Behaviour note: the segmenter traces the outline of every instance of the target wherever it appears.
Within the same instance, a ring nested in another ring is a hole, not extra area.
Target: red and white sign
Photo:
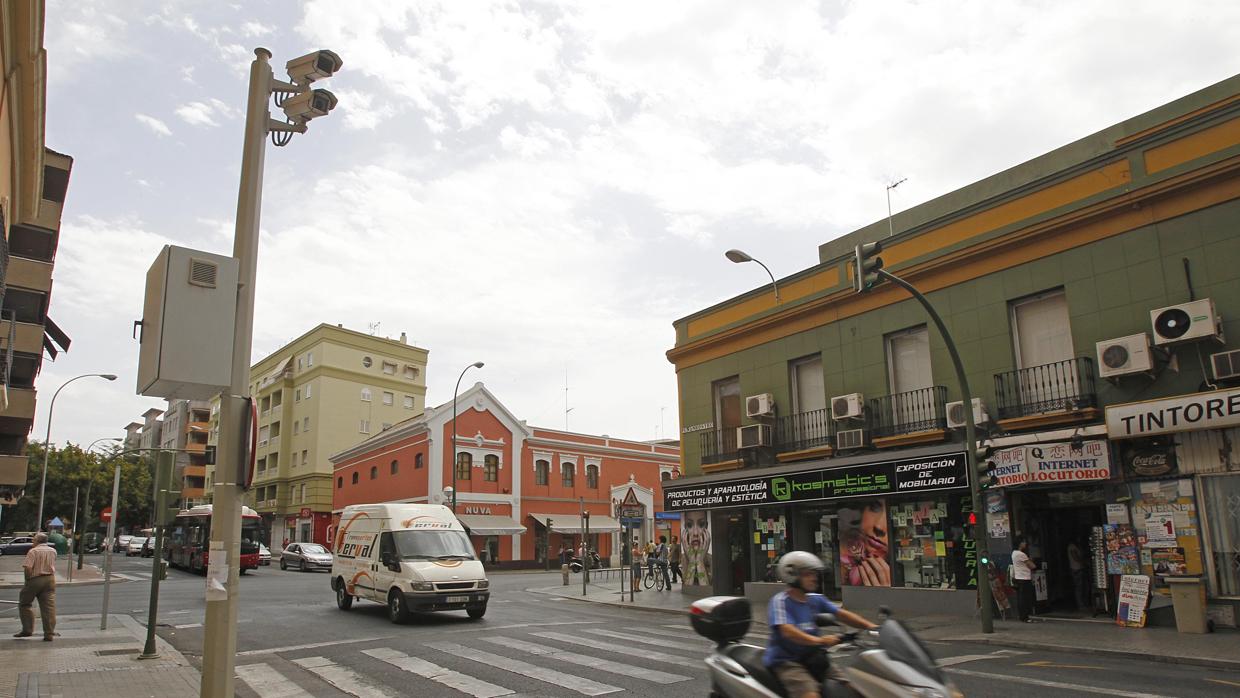
[[[312,518],[312,510],[308,507],[304,507],[300,509],[300,518]]]
[[[1036,444],[1003,449],[995,453],[999,487],[1027,484],[1065,483],[1108,480],[1111,475],[1109,447],[1105,440],[1085,441],[1078,449],[1067,443]]]
[[[112,511],[111,507],[105,507],[100,513],[100,520],[105,523],[110,522],[112,518]]]

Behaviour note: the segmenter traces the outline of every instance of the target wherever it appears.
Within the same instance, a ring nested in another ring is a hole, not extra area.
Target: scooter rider
[[[820,636],[815,616],[822,613],[833,613],[842,622],[861,629],[874,629],[878,626],[855,613],[839,608],[816,591],[819,573],[825,566],[814,554],[802,551],[792,551],[780,558],[776,569],[779,577],[789,588],[775,595],[769,603],[769,624],[771,631],[763,660],[766,667],[776,675],[791,698],[821,698],[822,676],[825,672],[825,654],[818,649],[836,645],[841,639],[836,636]],[[820,656],[824,664],[817,668],[818,679],[807,665]]]

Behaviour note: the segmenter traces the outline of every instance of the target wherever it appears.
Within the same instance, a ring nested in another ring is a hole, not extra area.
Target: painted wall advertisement
[[[1068,443],[1033,444],[998,450],[994,455],[999,487],[1029,484],[1065,483],[1108,480],[1111,476],[1110,453],[1107,442],[1103,440],[1086,441],[1077,448]]]
[[[1150,583],[1150,577],[1143,575],[1125,575],[1121,578],[1117,601],[1117,624],[1128,627],[1144,627],[1146,620],[1146,607],[1149,601]]]
[[[1108,575],[1136,575],[1139,571],[1138,554],[1135,535],[1131,526],[1119,524],[1107,524],[1104,528],[1104,535],[1106,555],[1106,569]]]

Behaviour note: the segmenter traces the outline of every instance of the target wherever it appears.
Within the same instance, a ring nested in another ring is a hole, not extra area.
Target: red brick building
[[[617,564],[622,522],[617,520],[617,505],[632,491],[644,511],[635,533],[644,541],[658,535],[679,533],[676,515],[663,515],[661,481],[678,476],[680,449],[672,444],[639,442],[530,426],[510,413],[480,382],[457,397],[455,486],[457,515],[469,529],[477,551],[484,561],[542,563],[549,545],[553,559],[561,545],[580,544],[582,507],[590,513],[591,546]],[[398,424],[331,458],[334,465],[333,488],[334,519],[347,505],[378,502],[453,503],[444,488],[453,486],[452,402]]]

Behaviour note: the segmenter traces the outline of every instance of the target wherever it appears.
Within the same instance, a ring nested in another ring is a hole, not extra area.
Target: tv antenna
[[[892,220],[891,197],[891,191],[907,180],[907,176],[897,181],[886,186],[886,192],[888,213],[889,237],[894,235]]]

